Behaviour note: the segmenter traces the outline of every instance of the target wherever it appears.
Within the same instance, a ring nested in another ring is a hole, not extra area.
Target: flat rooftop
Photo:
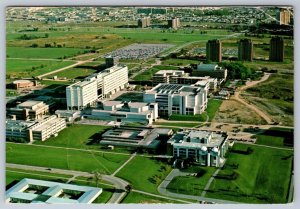
[[[177,147],[187,147],[202,148],[203,146],[210,147],[216,147],[220,146],[227,137],[220,133],[213,132],[207,131],[199,131],[191,130],[193,131],[189,131],[179,132],[177,133],[168,141],[172,144]],[[200,140],[204,138],[209,138],[208,143],[201,143]]]
[[[29,101],[26,101],[17,105],[17,107],[22,108],[31,108],[36,105],[44,103],[41,101],[27,100]]]
[[[67,184],[55,182],[24,178],[16,184],[6,191],[6,202],[11,202],[11,200],[25,200],[31,203],[45,203],[49,204],[56,203],[84,203],[88,204],[93,202],[102,192],[102,189],[100,188],[85,186],[80,186],[71,184]],[[80,196],[76,198],[69,197],[73,194],[69,194],[68,191],[72,191],[80,193]],[[34,188],[29,189],[32,186],[37,186],[45,188],[42,192],[35,191]]]

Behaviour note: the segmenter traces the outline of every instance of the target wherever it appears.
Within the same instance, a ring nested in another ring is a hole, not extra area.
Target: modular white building
[[[65,119],[57,117],[56,115],[52,115],[43,119],[32,122],[28,121],[12,120],[6,120],[6,138],[10,139],[11,140],[23,139],[27,141],[39,140],[44,141],[51,137],[51,136],[55,136],[57,134],[66,127],[66,124]]]
[[[92,80],[88,81],[78,82],[66,87],[67,107],[68,110],[81,110],[87,107],[92,106],[96,103],[97,98],[98,100],[97,89],[97,84],[96,80]]]
[[[144,92],[143,97],[144,102],[151,103],[158,103],[158,114],[161,116],[176,114],[191,115],[200,114],[204,112],[207,107],[207,97],[208,89],[200,87],[178,84],[159,84],[152,89]]]
[[[204,131],[197,131],[193,130],[191,131],[184,131],[176,133],[168,142],[169,147],[169,151],[175,158],[180,159],[189,159],[193,160],[197,162],[203,166],[207,166],[220,167],[223,163],[225,159],[225,154],[228,149],[228,136],[224,133],[220,133]]]
[[[105,98],[110,98],[110,96],[119,91],[122,89],[126,88],[128,85],[128,67],[124,65],[116,65],[99,72],[100,73],[93,74],[84,79],[87,81],[94,81],[94,79],[97,83],[97,92],[98,98],[102,99]]]
[[[82,203],[89,204],[93,202],[102,192],[102,188],[91,187],[87,186],[82,186],[55,182],[24,178],[5,192],[5,199],[6,203],[28,203],[51,204]]]
[[[95,119],[108,120],[120,122],[140,122],[148,124],[152,124],[158,117],[158,104],[156,103],[150,103],[132,102],[110,101],[102,101],[99,105],[99,109],[93,109],[90,117]]]

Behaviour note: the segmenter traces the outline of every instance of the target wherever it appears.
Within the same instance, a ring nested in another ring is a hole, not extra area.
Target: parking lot
[[[102,57],[112,56],[113,57],[118,57],[121,59],[146,59],[152,57],[153,57],[163,51],[173,46],[172,44],[131,44],[131,45],[124,47],[106,54]]]

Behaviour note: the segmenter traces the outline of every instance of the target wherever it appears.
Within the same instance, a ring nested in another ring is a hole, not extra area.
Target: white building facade
[[[180,159],[190,159],[194,161],[199,163],[200,165],[205,166],[219,167],[223,164],[225,159],[225,155],[228,149],[228,136],[224,133],[220,133],[204,131],[197,131],[193,130],[191,131],[187,131],[179,132],[172,137],[168,142],[169,145],[171,145],[171,153],[175,158]]]
[[[168,115],[169,116],[173,114],[191,115],[200,114],[204,112],[207,107],[207,98],[208,88],[176,84],[159,84],[151,90],[144,92],[143,96],[144,102],[154,103],[158,103],[159,115],[162,116]]]
[[[97,90],[98,98],[102,99],[105,98],[110,98],[110,96],[119,91],[122,89],[126,88],[128,85],[128,67],[124,65],[115,65],[100,72],[87,77],[85,80],[87,81],[91,81],[95,80],[97,83]]]
[[[67,106],[68,110],[81,110],[89,106],[93,106],[98,98],[97,93],[97,84],[96,80],[90,80],[92,81],[88,81],[78,82],[73,84],[67,87],[66,88]]]
[[[119,122],[140,122],[148,124],[152,124],[158,117],[158,104],[156,103],[150,103],[132,102],[110,101],[103,101],[101,104],[101,109],[93,109],[90,117],[95,119],[108,120]]]

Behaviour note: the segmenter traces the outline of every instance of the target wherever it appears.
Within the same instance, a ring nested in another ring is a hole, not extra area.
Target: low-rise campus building
[[[213,91],[215,91],[217,87],[217,80],[216,78],[212,78],[208,76],[201,77],[191,76],[187,73],[181,70],[159,70],[153,77],[153,85],[157,85],[161,83],[172,84],[184,84],[189,85],[198,83],[198,86],[203,85],[203,84],[208,82],[209,87],[208,88]]]
[[[49,110],[49,106],[47,105],[43,102],[41,101],[37,101],[29,100],[19,104],[14,108],[9,108],[7,111],[8,115],[13,116],[13,118],[15,118],[19,120],[34,120],[39,119],[43,117],[43,115],[47,114]]]
[[[216,64],[199,64],[192,72],[192,76],[209,76],[212,78],[217,78],[220,85],[223,81],[225,81],[227,77],[227,69],[224,69]]]
[[[176,158],[179,159],[189,159],[198,163],[203,166],[212,166],[217,167],[221,166],[224,161],[224,157],[226,152],[228,148],[228,136],[224,133],[220,133],[204,131],[189,130],[189,131],[178,132],[169,139],[168,144],[168,152]]]
[[[208,90],[204,88],[200,87],[187,85],[177,84],[159,84],[152,89],[144,92],[143,97],[144,102],[151,103],[158,103],[158,114],[161,116],[169,116],[173,114],[194,115],[203,113],[207,107],[207,96]]]
[[[102,188],[91,187],[87,186],[80,186],[72,184],[68,184],[55,182],[24,178],[16,184],[6,191],[6,195],[5,199],[6,203],[30,203],[49,204],[82,203],[89,204],[93,202],[102,192]]]
[[[26,141],[30,141],[37,140],[45,141],[46,140],[52,136],[56,136],[59,132],[65,128],[66,128],[66,123],[65,119],[57,117],[56,115],[52,115],[43,119],[35,121],[28,121],[10,120],[6,120],[6,138],[10,140],[15,140],[22,139]]]
[[[129,102],[116,101],[103,101],[98,104],[98,109],[93,109],[91,112],[91,116],[88,116],[95,119],[107,120],[119,122],[139,122],[147,124],[152,124],[158,117],[158,104],[156,103]]]
[[[158,128],[143,127],[139,127],[121,126],[122,127],[117,127],[109,130],[102,134],[100,144],[105,145],[122,146],[138,148],[150,150],[155,150],[159,148],[157,147],[162,147],[160,143],[166,143],[169,138],[173,133],[172,129]]]

